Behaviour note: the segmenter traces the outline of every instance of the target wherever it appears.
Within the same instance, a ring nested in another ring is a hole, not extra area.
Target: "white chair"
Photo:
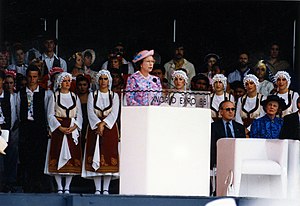
[[[299,182],[300,176],[300,141],[298,140],[288,140],[288,197],[293,199],[298,198],[299,198],[300,190],[300,180]]]
[[[244,139],[224,138],[217,141],[217,196],[242,196],[253,197],[276,198],[287,198],[287,176],[288,154],[288,140],[250,139]],[[233,173],[232,178],[234,179],[231,179],[231,173]],[[229,185],[231,181],[233,185]]]

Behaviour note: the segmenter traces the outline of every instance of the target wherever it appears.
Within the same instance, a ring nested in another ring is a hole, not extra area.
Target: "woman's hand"
[[[64,134],[69,134],[68,131],[69,128],[60,126],[59,127],[58,129]]]
[[[75,126],[69,127],[70,128],[60,126],[59,129],[62,133],[67,134],[71,134],[77,127],[77,125],[73,125]]]
[[[102,122],[98,123],[98,127],[96,133],[100,135],[101,137],[103,134],[104,128],[106,124],[103,120]]]

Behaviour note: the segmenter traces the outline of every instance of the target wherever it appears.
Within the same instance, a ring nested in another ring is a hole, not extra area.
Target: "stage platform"
[[[111,195],[78,194],[61,195],[54,193],[49,194],[45,194],[5,193],[0,193],[0,206],[69,206],[91,206],[95,205],[112,206],[205,206],[205,204],[216,199],[218,199],[221,197],[212,197],[168,196],[155,196],[135,195],[129,196],[113,194]],[[250,198],[235,198],[237,206],[300,206],[299,200],[282,200]]]

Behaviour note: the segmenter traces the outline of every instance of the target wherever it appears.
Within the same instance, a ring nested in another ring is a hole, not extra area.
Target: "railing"
[[[162,91],[146,90],[123,90],[121,98],[122,102],[122,106],[149,106],[151,105],[160,106],[188,107],[210,108],[210,92],[206,91],[181,91],[173,89],[167,89]]]

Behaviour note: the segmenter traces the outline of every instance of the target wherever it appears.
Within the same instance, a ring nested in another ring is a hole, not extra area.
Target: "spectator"
[[[209,81],[208,77],[202,74],[197,74],[199,75],[194,76],[191,81],[191,90],[194,91],[209,91]]]
[[[165,68],[160,64],[154,64],[154,66],[151,72],[150,73],[150,74],[155,76],[159,78],[162,85],[162,89],[168,89],[170,88],[170,84],[166,78],[165,77]]]
[[[171,82],[172,80],[172,76],[173,72],[177,70],[182,68],[186,70],[189,81],[191,80],[194,75],[195,77],[195,70],[194,65],[184,58],[185,56],[185,50],[183,45],[181,44],[178,44],[174,45],[174,55],[173,59],[166,63],[165,63],[164,67],[166,71],[166,73],[165,77],[167,78],[168,82]],[[187,88],[190,88],[190,82],[187,83]]]
[[[134,72],[134,68],[131,62],[128,61],[124,58],[126,53],[125,54],[125,49],[124,45],[120,42],[116,44],[113,49],[112,54],[115,55],[119,55],[121,57],[122,61],[122,65],[125,65],[123,66],[127,68],[125,69],[124,67],[124,71],[126,70],[126,74],[133,74]],[[108,61],[107,61],[102,65],[101,69],[109,69],[108,65]]]
[[[252,138],[278,139],[279,137],[281,128],[283,124],[283,119],[281,118],[276,117],[276,115],[280,113],[282,109],[284,109],[286,105],[283,99],[275,95],[269,95],[266,100],[262,101],[261,106],[262,104],[264,111],[267,113],[262,117],[254,120],[251,127],[250,136]]]
[[[63,69],[65,71],[67,71],[67,65],[65,60],[59,57],[54,53],[57,42],[58,42],[56,38],[50,35],[46,35],[43,37],[43,41],[44,51],[41,56],[40,58],[43,62],[44,61],[45,68],[43,76],[49,72],[53,67],[59,67]]]
[[[208,77],[210,85],[212,84],[213,72],[212,74],[213,66],[215,65],[219,65],[220,61],[220,57],[216,54],[212,53],[210,53],[206,55],[204,59],[204,64],[203,73],[200,73]]]
[[[239,56],[239,60],[238,64],[237,69],[236,69],[232,72],[228,74],[228,82],[231,83],[235,81],[243,81],[244,77],[251,72],[249,65],[249,54],[246,52],[241,52]]]
[[[211,124],[211,161],[210,165],[211,169],[216,166],[216,159],[217,153],[216,144],[219,139],[222,138],[228,137],[229,138],[245,138],[245,129],[243,125],[239,123],[234,120],[235,114],[235,104],[228,100],[224,100],[226,101],[221,102],[218,109],[222,118],[216,121]]]
[[[21,75],[26,76],[26,71],[28,66],[29,65],[25,64],[25,55],[24,50],[21,44],[15,44],[13,47],[13,56],[15,59],[15,64],[12,64],[7,67],[8,70],[12,70],[16,72],[16,73],[23,74]]]
[[[267,66],[263,60],[260,60],[256,65],[254,70],[255,74],[259,80],[259,88],[258,92],[265,96],[271,95],[270,94],[274,88],[274,87],[273,83],[267,80]]]
[[[274,75],[279,71],[285,71],[289,69],[290,67],[289,63],[287,61],[280,59],[280,48],[279,44],[275,42],[276,43],[272,43],[270,49],[270,53],[269,57],[266,61],[273,75]]]
[[[235,81],[230,84],[231,86],[231,87],[236,104],[238,102],[238,98],[239,98],[245,95],[246,93],[246,92],[243,82],[239,81]]]

